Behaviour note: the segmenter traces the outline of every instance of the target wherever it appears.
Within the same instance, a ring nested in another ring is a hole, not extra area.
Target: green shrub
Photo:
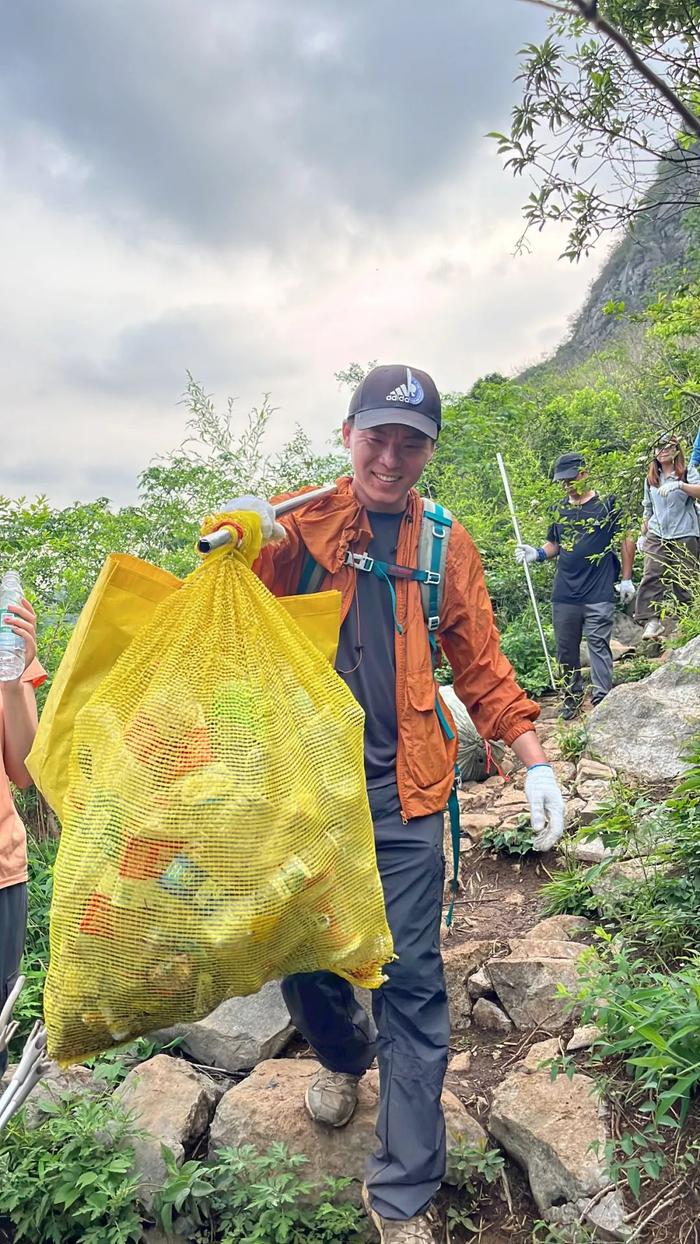
[[[110,1099],[65,1098],[61,1103],[45,1107],[49,1115],[35,1129],[28,1129],[21,1116],[12,1120],[0,1137],[0,1215],[11,1222],[16,1244],[126,1244],[140,1240],[143,1226],[136,1200],[138,1180],[133,1174],[133,1125]]]
[[[475,1220],[475,1216],[487,1193],[488,1187],[504,1179],[504,1158],[499,1150],[486,1148],[482,1145],[476,1145],[465,1142],[458,1142],[451,1151],[450,1160],[451,1180],[466,1200],[466,1206],[452,1204],[447,1211],[448,1227],[460,1227],[470,1232],[479,1232],[479,1227]]]
[[[540,893],[543,903],[545,916],[574,915],[589,917],[598,913],[599,903],[591,888],[590,879],[590,870],[571,865],[551,875],[551,880],[542,887]]]
[[[600,931],[601,942],[597,947],[583,955],[581,967],[581,983],[575,999],[582,1008],[582,1023],[596,1023],[600,1031],[595,1052],[605,1058],[621,1058],[634,1079],[643,1111],[652,1115],[656,1125],[675,1125],[676,1117],[683,1121],[687,1115],[692,1097],[700,1082],[700,957],[693,958],[680,970],[672,974],[652,968],[644,959],[635,956],[608,935]]]
[[[587,731],[585,723],[579,722],[569,726],[559,721],[555,733],[556,740],[563,759],[577,764],[585,752],[587,744]]]
[[[647,677],[656,668],[656,664],[643,655],[615,665],[613,672],[613,685],[617,686],[641,680]]]
[[[178,1168],[171,1154],[163,1150],[169,1176],[155,1204],[161,1226],[170,1232],[178,1217],[186,1221],[191,1244],[313,1244],[354,1244],[365,1239],[366,1221],[363,1211],[341,1198],[351,1180],[327,1178],[320,1183],[303,1177],[303,1168],[307,1161],[304,1155],[290,1154],[282,1144],[274,1144],[266,1154],[260,1154],[251,1146],[221,1149],[215,1163],[207,1164],[192,1159]]]
[[[124,1079],[133,1067],[152,1058],[157,1054],[176,1050],[181,1044],[182,1039],[178,1037],[165,1044],[151,1038],[141,1037],[125,1045],[108,1050],[100,1055],[85,1061],[85,1065],[92,1069],[96,1078],[111,1089],[116,1088]]]
[[[512,827],[490,827],[485,830],[480,843],[484,849],[493,852],[516,856],[524,856],[530,853],[534,848],[534,834],[528,816],[522,815],[519,819],[519,825]]]
[[[501,648],[513,666],[520,686],[531,695],[539,696],[552,687],[540,639],[534,620],[527,614],[523,614],[515,621],[508,625],[501,635]],[[554,641],[552,627],[547,624],[544,628],[548,646],[551,653]]]
[[[681,606],[677,611],[678,625],[673,644],[686,644],[700,635],[700,582],[696,582],[691,602],[687,605]]]

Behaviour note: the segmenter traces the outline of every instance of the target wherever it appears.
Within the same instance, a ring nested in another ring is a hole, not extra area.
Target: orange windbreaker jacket
[[[455,690],[484,738],[503,739],[508,745],[531,728],[540,711],[516,683],[512,667],[502,652],[478,552],[466,529],[454,521],[449,542],[438,640],[453,668]],[[398,727],[397,782],[403,817],[407,819],[433,813],[445,808],[453,782],[457,743],[445,738],[435,710],[435,687],[429,643],[418,582],[396,579],[397,617],[403,632],[395,634],[397,718]],[[339,479],[338,492],[280,519],[288,534],[286,540],[265,546],[253,569],[276,596],[293,595],[297,589],[307,550],[328,573],[322,589],[337,589],[342,593],[341,620],[345,619],[353,601],[357,571],[342,563],[347,550],[364,553],[373,535],[366,510],[356,500],[349,477]],[[401,525],[396,555],[398,564],[416,567],[420,532],[421,500],[417,492],[411,489],[405,516]]]

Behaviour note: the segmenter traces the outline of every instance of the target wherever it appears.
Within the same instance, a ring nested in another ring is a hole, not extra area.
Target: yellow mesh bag
[[[362,709],[323,656],[249,568],[261,544],[258,517],[236,516],[246,535],[240,552],[230,548],[211,553],[179,589],[164,599],[75,718],[51,916],[51,956],[44,997],[50,1056],[66,1064],[168,1024],[201,1018],[227,997],[254,993],[267,981],[296,972],[329,969],[357,984],[376,988],[392,955],[364,780]]]
[[[181,587],[181,580],[159,568],[127,554],[113,554],[108,556],[73,631],[44,705],[35,739],[26,765],[37,787],[61,820],[75,717],[137,633],[151,618],[159,603]],[[327,592],[281,598],[281,603],[328,660],[334,662],[338,640],[340,617],[340,592]]]

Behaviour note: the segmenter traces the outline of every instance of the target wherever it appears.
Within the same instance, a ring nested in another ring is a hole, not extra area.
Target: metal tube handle
[[[337,488],[336,483],[328,483],[314,490],[292,497],[280,502],[273,506],[276,518],[318,500],[335,492]],[[199,539],[198,544],[199,551],[206,554],[231,542],[232,536],[230,529],[225,528]]]

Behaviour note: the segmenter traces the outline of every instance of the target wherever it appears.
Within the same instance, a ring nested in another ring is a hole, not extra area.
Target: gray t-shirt
[[[366,780],[369,789],[386,786],[395,781],[397,739],[395,631],[390,586],[372,573],[357,571],[356,595],[341,630],[335,668],[365,711],[364,755]],[[395,564],[399,531],[403,515],[372,512],[368,515],[373,537],[367,550],[370,557]]]
[[[648,523],[649,531],[661,539],[677,539],[700,535],[700,520],[694,499],[681,489],[674,489],[665,497],[661,496],[658,489],[645,482],[644,495],[644,516]],[[692,465],[687,470],[687,482],[694,485],[700,484],[700,473],[696,467]]]

